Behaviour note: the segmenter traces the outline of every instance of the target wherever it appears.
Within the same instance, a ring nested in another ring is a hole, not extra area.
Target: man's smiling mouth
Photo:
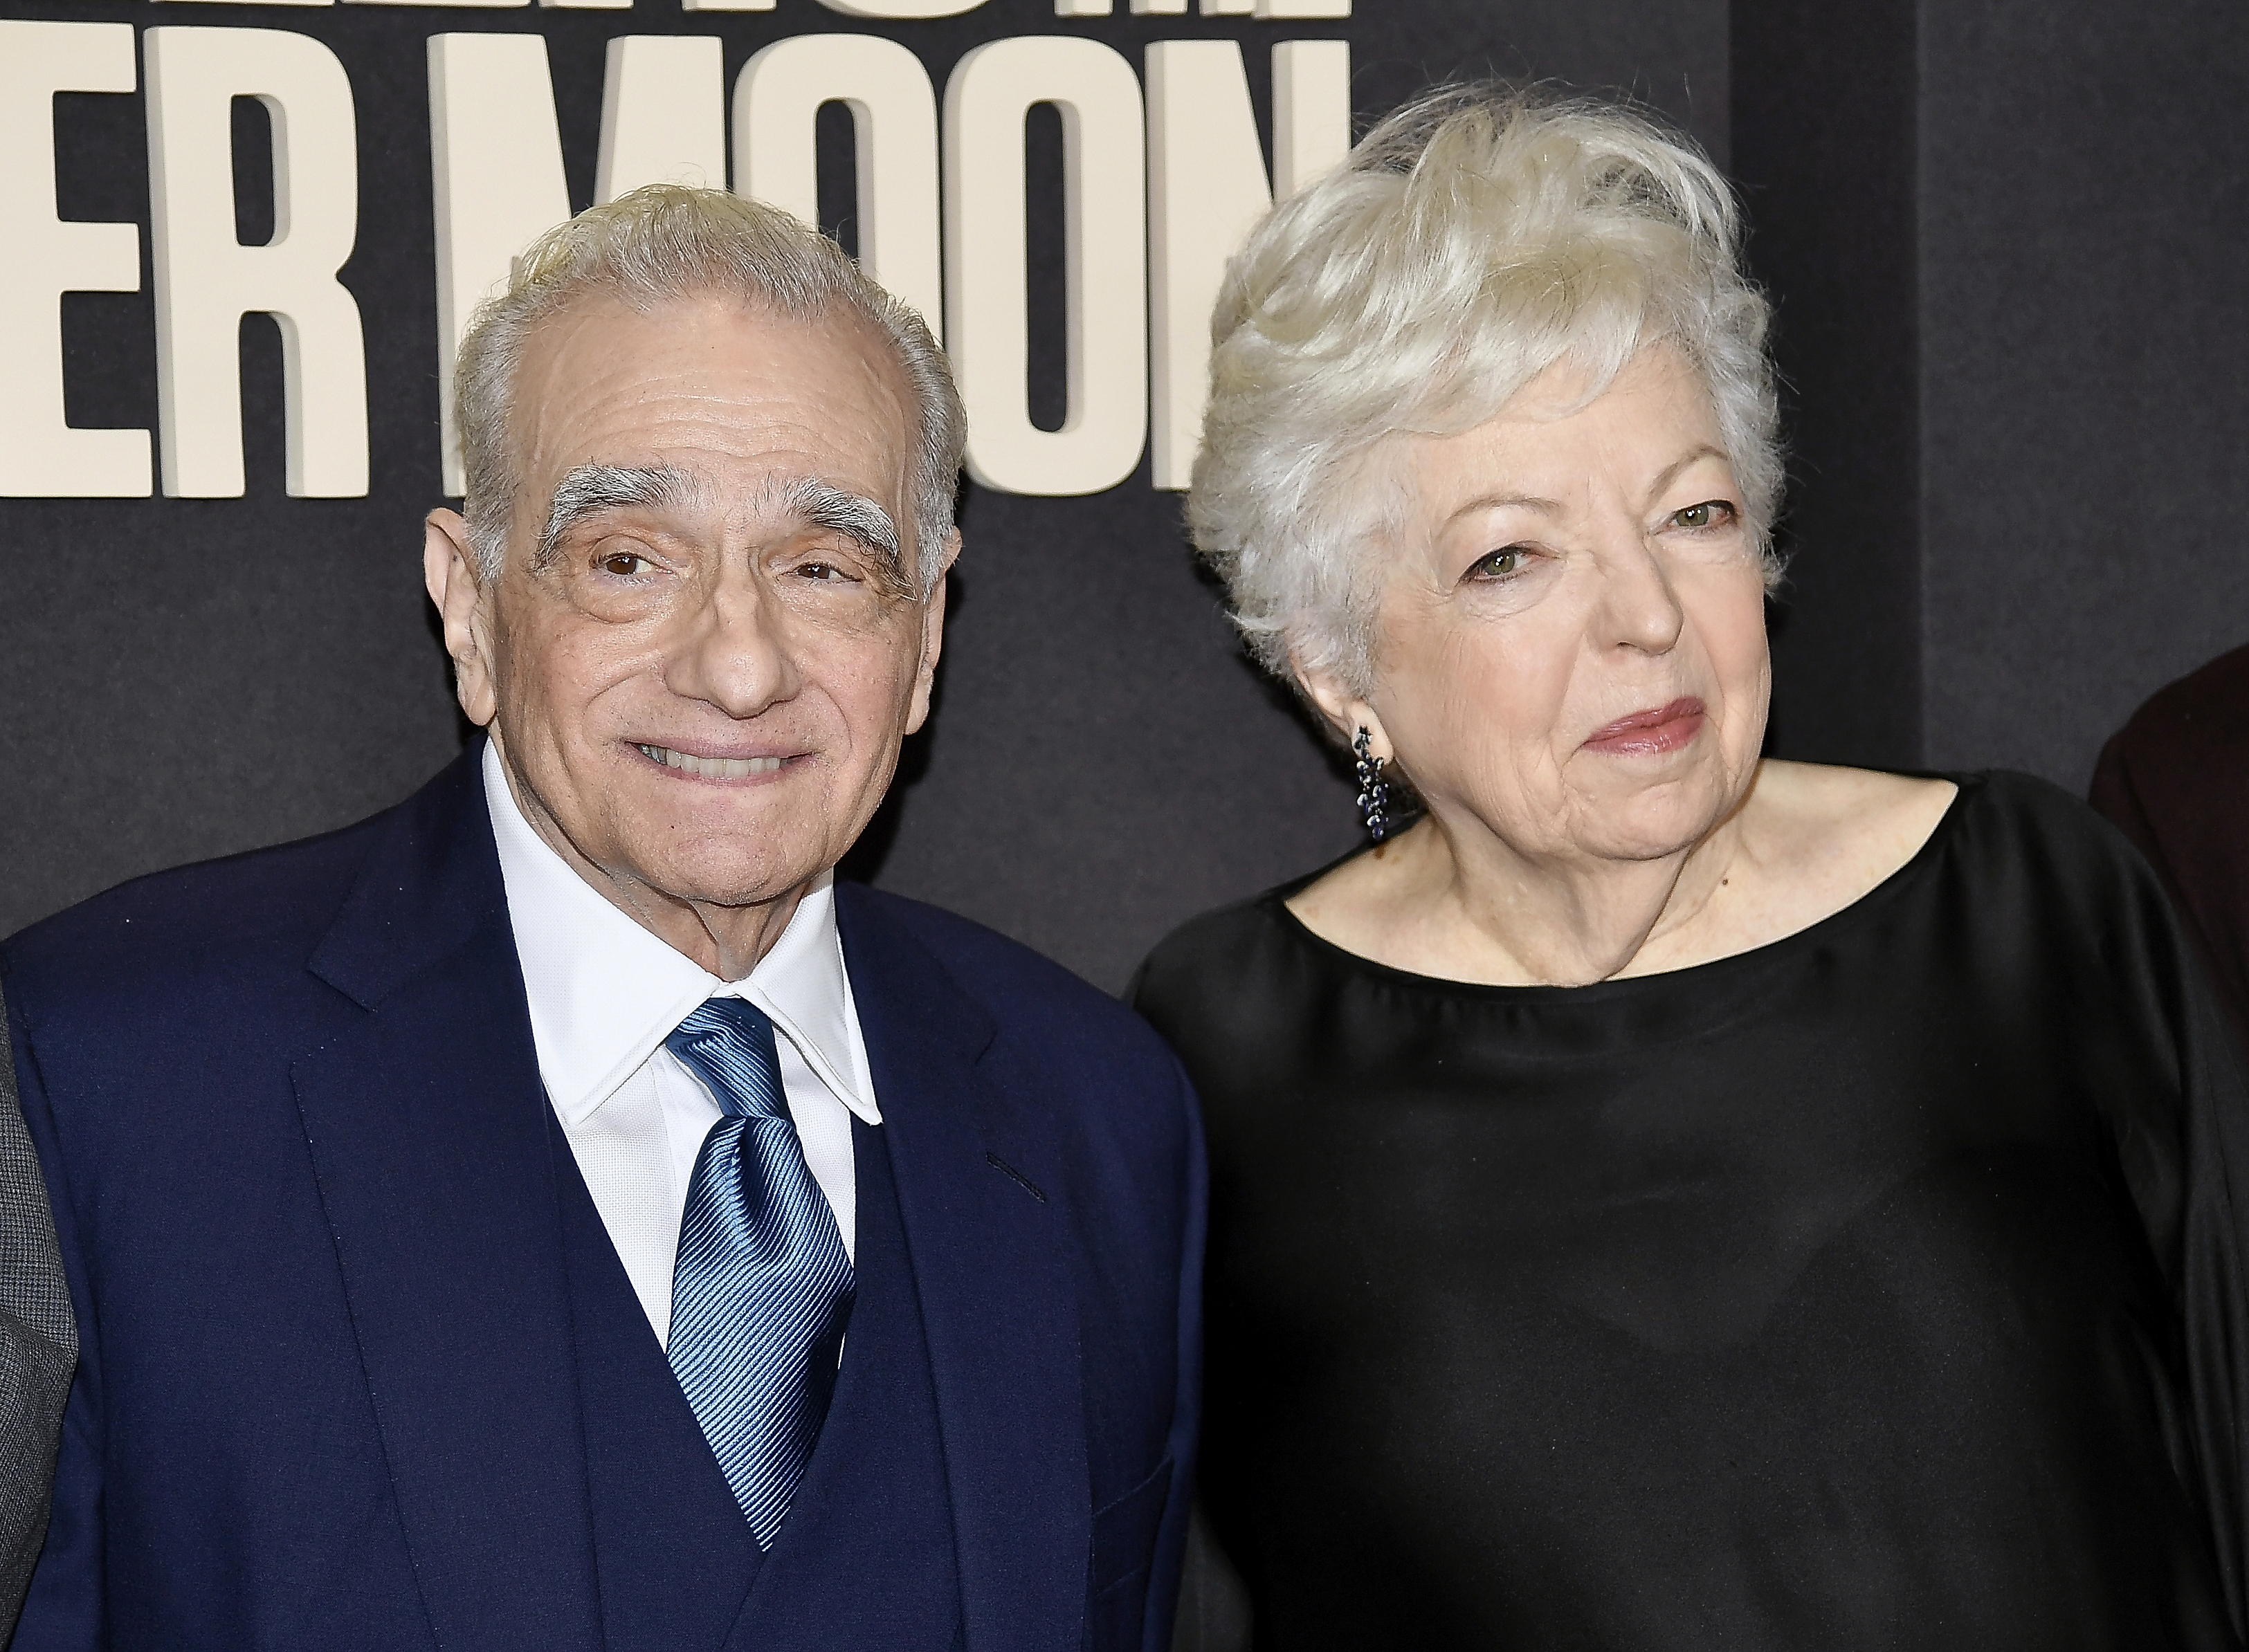
[[[702,757],[657,745],[639,744],[637,749],[655,763],[700,778],[713,779],[739,779],[781,770],[786,759],[778,756],[739,758]]]

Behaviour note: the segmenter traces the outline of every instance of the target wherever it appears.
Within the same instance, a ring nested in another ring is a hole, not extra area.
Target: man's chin
[[[759,784],[713,785],[657,774],[617,786],[609,799],[602,834],[611,849],[599,860],[665,899],[703,908],[739,908],[764,905],[794,895],[840,859],[857,834],[859,810],[839,808],[826,771],[811,769]]]
[[[795,853],[776,853],[776,847],[767,839],[754,842],[705,842],[684,854],[676,851],[636,858],[638,881],[666,899],[697,907],[742,908],[763,905],[798,894],[833,863],[815,848]]]

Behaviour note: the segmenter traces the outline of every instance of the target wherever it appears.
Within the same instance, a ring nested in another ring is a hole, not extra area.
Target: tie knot
[[[752,1119],[789,1117],[779,1071],[774,1025],[764,1012],[746,1000],[732,997],[710,998],[691,1013],[664,1041],[665,1047],[703,1081],[725,1114]]]

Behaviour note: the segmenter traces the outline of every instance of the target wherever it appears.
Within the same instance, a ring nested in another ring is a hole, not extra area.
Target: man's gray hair
[[[1624,106],[1486,85],[1437,90],[1375,126],[1339,167],[1269,212],[1232,261],[1213,319],[1211,392],[1187,510],[1195,545],[1227,585],[1235,620],[1259,661],[1287,680],[1297,670],[1332,675],[1360,694],[1371,688],[1374,624],[1384,581],[1378,559],[1403,501],[1379,453],[1394,436],[1458,434],[1489,420],[1540,372],[1565,359],[1585,370],[1596,395],[1644,346],[1664,341],[1680,351],[1707,388],[1769,582],[1778,575],[1770,538],[1783,483],[1774,375],[1764,347],[1770,307],[1742,271],[1738,215],[1730,186],[1699,150]]]
[[[919,314],[868,278],[836,243],[779,209],[719,190],[655,183],[583,212],[543,236],[519,259],[509,285],[478,310],[456,361],[455,394],[467,490],[464,514],[482,578],[497,576],[517,513],[515,456],[508,429],[515,380],[526,343],[537,326],[583,298],[604,295],[640,309],[709,297],[734,298],[781,317],[814,320],[842,315],[863,319],[888,341],[918,404],[917,448],[911,476],[917,566],[898,569],[926,598],[941,576],[966,439],[966,416],[946,360]],[[547,525],[549,502],[539,501],[533,531]]]

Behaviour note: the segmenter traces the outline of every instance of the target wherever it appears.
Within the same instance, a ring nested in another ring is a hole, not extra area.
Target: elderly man
[[[402,805],[327,838],[141,881],[25,932],[5,949],[21,1077],[86,1334],[47,1544],[17,1649],[817,1650],[1157,1649],[1166,1642],[1195,1423],[1201,1162],[1190,1095],[1169,1054],[1124,1010],[1009,942],[937,911],[831,881],[926,709],[940,641],[962,418],[941,357],[919,321],[793,219],[722,194],[664,188],[590,210],[536,248],[464,344],[459,375],[468,512],[431,515],[424,566],[465,711],[490,737]]]

